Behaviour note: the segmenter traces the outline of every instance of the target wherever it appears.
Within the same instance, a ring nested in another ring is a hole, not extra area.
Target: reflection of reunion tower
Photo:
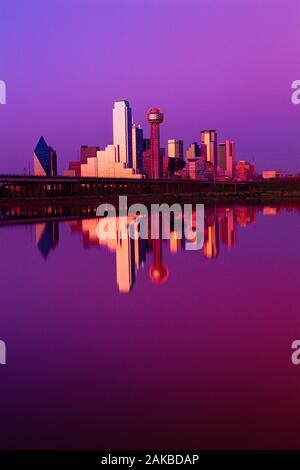
[[[164,116],[163,115],[158,108],[151,108],[147,114],[147,118],[150,125],[150,130],[151,152],[151,179],[157,179],[162,177],[163,169],[162,159],[160,155],[160,137],[159,126],[163,121]]]
[[[149,271],[149,275],[152,282],[156,284],[162,284],[167,281],[168,277],[168,267],[163,263],[162,254],[162,233],[161,235],[162,227],[162,216],[162,213],[152,214],[149,226],[153,223],[156,225],[157,231],[157,238],[151,238],[151,242],[153,254],[153,261]],[[150,229],[151,234],[151,226]]]

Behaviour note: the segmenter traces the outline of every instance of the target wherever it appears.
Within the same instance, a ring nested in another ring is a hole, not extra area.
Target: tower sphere
[[[151,266],[149,272],[149,276],[152,282],[153,283],[158,284],[162,284],[166,282],[169,274],[167,266],[163,265],[162,265],[158,267],[156,266]]]
[[[163,122],[164,116],[160,109],[156,108],[152,108],[148,111],[147,115],[147,119],[150,124],[153,123],[159,123],[159,124]]]

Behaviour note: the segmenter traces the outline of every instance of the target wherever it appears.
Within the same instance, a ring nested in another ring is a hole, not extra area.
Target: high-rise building
[[[132,130],[132,160],[133,168],[141,173],[142,173],[143,167],[143,154],[144,146],[143,131],[141,127],[139,126],[133,125]]]
[[[186,158],[187,160],[191,159],[195,159],[200,158],[201,153],[199,144],[197,142],[193,142],[188,148],[186,152]]]
[[[128,101],[124,100],[115,101],[113,111],[113,142],[117,150],[117,162],[122,163],[129,167],[132,167],[132,115],[130,106]]]
[[[201,133],[200,139],[201,145],[201,156],[209,162],[216,168],[218,163],[217,158],[217,134],[216,130],[202,130]]]
[[[179,173],[177,172],[181,170],[184,168],[185,164],[183,156],[183,141],[181,140],[177,140],[173,139],[168,141],[168,176],[172,176]]]
[[[237,163],[235,171],[235,175],[237,180],[242,181],[246,181],[255,179],[255,165],[248,162],[244,160],[242,160]]]
[[[151,167],[150,178],[155,179],[161,178],[163,173],[163,168],[161,156],[160,151],[160,133],[159,126],[163,122],[164,117],[162,112],[157,108],[151,108],[147,114],[147,118],[150,125],[151,154]]]
[[[226,169],[226,147],[225,143],[220,143],[218,146],[218,165],[220,169],[224,170],[225,173]]]
[[[64,173],[65,176],[75,176],[99,178],[108,178],[112,177],[119,178],[142,178],[143,176],[139,169],[132,166],[132,135],[134,131],[132,129],[131,110],[128,101],[115,101],[113,111],[113,124],[114,144],[106,146],[105,150],[100,150],[99,147],[94,147],[82,146],[80,153],[80,162],[76,163],[72,162]],[[136,127],[137,132],[135,142],[136,165],[140,166],[142,158],[143,142],[142,129]]]
[[[96,159],[97,157],[97,152],[101,149],[96,146],[91,147],[91,146],[82,145],[80,149],[80,162],[70,162],[68,169],[63,172],[64,176],[76,177],[85,176],[97,176],[95,172],[95,166],[96,168],[95,160],[92,162],[94,162],[91,166],[91,160],[88,164],[88,159]]]
[[[224,143],[220,143],[218,147],[219,150],[218,155],[218,165],[220,169],[224,170],[225,175],[231,178],[233,177],[235,172],[236,158],[236,149],[235,142],[228,140],[227,139]]]
[[[50,177],[57,176],[57,157],[56,153],[51,146],[48,146],[43,136],[41,136],[37,145],[34,151],[34,176],[46,176]]]
[[[209,181],[213,181],[214,179],[214,168],[211,163],[205,160],[200,159],[202,158],[198,158],[192,159],[191,158],[187,160],[187,165],[185,170],[185,174],[188,180],[189,179],[194,180]]]
[[[70,162],[69,165],[68,169],[64,170],[63,175],[63,176],[70,177],[80,177],[81,175],[81,163],[79,162]]]
[[[168,140],[168,157],[170,158],[174,158],[183,159],[183,142],[182,140],[178,140],[172,139],[173,140]]]
[[[144,138],[143,141],[143,151],[151,150],[151,140],[148,138]]]
[[[88,158],[96,158],[97,156],[97,151],[99,151],[101,149],[97,146],[90,146],[82,145],[80,149],[80,162],[85,164],[86,163]]]

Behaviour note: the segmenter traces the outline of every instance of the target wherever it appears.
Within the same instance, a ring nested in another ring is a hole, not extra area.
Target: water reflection
[[[278,207],[270,203],[256,207],[250,205],[205,207],[202,250],[187,250],[187,240],[179,238],[172,220],[170,240],[140,240],[122,239],[119,233],[124,220],[116,219],[116,239],[98,240],[97,227],[105,221],[95,218],[95,208],[65,208],[62,214],[53,208],[10,211],[10,216],[20,220],[0,220],[1,271],[0,275],[1,305],[0,359],[1,383],[1,448],[45,449],[50,448],[169,449],[202,448],[206,449],[299,448],[298,424],[300,417],[300,365],[296,366],[291,362],[292,342],[300,338],[299,304],[300,300],[299,204],[293,200],[289,207]],[[125,226],[137,230],[137,219],[127,218]]]
[[[72,234],[79,234],[82,238],[82,244],[85,249],[96,247],[104,249],[115,254],[116,274],[116,284],[120,293],[130,293],[135,285],[139,269],[144,267],[148,257],[152,259],[149,271],[149,279],[152,283],[161,284],[167,282],[169,274],[169,268],[163,260],[163,251],[168,246],[170,253],[175,255],[180,252],[185,251],[187,239],[175,230],[177,226],[171,217],[170,224],[170,240],[163,240],[161,236],[157,239],[151,239],[151,223],[149,215],[149,236],[146,240],[137,237],[133,239],[129,236],[129,232],[138,234],[139,226],[138,218],[121,216],[123,217],[115,217],[115,236],[104,240],[99,238],[99,228],[106,223],[106,218],[88,218],[63,222],[69,227]],[[208,260],[216,259],[220,252],[220,246],[224,246],[230,249],[235,247],[237,243],[237,226],[243,228],[256,223],[257,213],[261,212],[264,216],[274,216],[284,209],[267,206],[260,207],[246,206],[236,206],[234,207],[205,207],[204,220],[203,246],[201,250],[203,257]],[[59,242],[59,225],[57,221],[50,221],[43,223],[37,223],[35,226],[37,246],[45,261]],[[162,223],[161,216],[158,220],[160,235]],[[195,231],[196,225],[192,222],[191,230]]]
[[[59,241],[59,226],[58,222],[48,222],[44,223],[37,223],[35,226],[35,231],[36,241],[39,251],[46,261],[51,251],[58,245]]]

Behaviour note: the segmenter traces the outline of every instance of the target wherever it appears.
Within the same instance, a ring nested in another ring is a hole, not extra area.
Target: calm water
[[[0,276],[1,306],[0,338],[6,343],[7,364],[0,366],[1,427],[0,448],[174,448],[300,448],[298,423],[300,418],[300,367],[291,363],[291,343],[300,337],[300,210],[269,207],[235,207],[205,210],[204,248],[199,251],[185,251],[185,242],[172,237],[170,241],[145,241],[138,243],[99,242],[96,232],[98,220],[92,219],[0,226],[1,271]]]

